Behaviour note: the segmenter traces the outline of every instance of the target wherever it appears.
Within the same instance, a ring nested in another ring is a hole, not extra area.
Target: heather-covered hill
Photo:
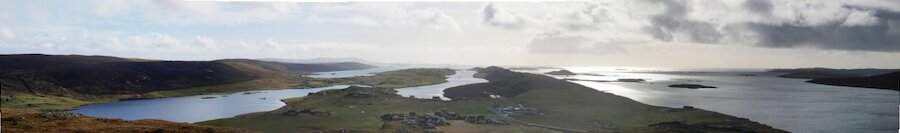
[[[0,90],[4,98],[13,99],[29,106],[59,106],[53,101],[60,101],[59,104],[78,103],[85,101],[105,101],[134,98],[143,98],[142,94],[154,92],[179,90],[203,87],[209,92],[221,92],[215,88],[229,88],[229,90],[244,90],[256,88],[268,88],[294,86],[300,85],[302,79],[297,75],[314,72],[365,69],[374,67],[365,64],[353,63],[299,64],[272,62],[244,59],[231,59],[208,61],[169,61],[125,58],[102,56],[63,55],[18,54],[16,55],[0,55]],[[191,93],[179,94],[153,95],[150,97],[161,97],[202,94],[206,91],[184,91]],[[18,105],[4,101],[4,106]],[[59,108],[71,107],[70,104]]]

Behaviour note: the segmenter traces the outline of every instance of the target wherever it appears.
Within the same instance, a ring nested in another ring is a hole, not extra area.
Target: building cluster
[[[494,104],[494,105],[490,110],[501,116],[520,115],[544,115],[541,111],[536,108],[531,107],[527,107],[520,104],[513,106],[505,106],[501,104]]]
[[[436,131],[437,126],[447,126],[451,124],[445,119],[432,113],[418,114],[414,112],[411,112],[406,114],[400,113],[394,113],[382,115],[381,118],[382,120],[390,122],[399,121],[406,128],[420,128],[426,131]]]

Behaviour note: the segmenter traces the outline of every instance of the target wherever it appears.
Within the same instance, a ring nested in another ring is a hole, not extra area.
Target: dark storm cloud
[[[783,24],[765,24],[748,22],[726,25],[719,25],[708,22],[691,20],[686,17],[687,12],[691,12],[691,8],[686,5],[685,1],[674,1],[665,0],[656,2],[666,7],[665,13],[654,16],[650,19],[651,25],[645,28],[645,32],[657,39],[668,42],[675,41],[675,36],[682,36],[686,40],[678,40],[699,43],[721,43],[729,38],[740,38],[741,33],[751,33],[756,35],[755,42],[757,46],[780,48],[807,47],[813,47],[822,49],[896,52],[900,51],[900,13],[881,10],[873,10],[878,19],[876,24],[868,25],[856,25],[852,26],[842,25],[846,20],[817,25],[795,25],[791,23]],[[756,0],[744,2],[744,7],[751,11],[768,15],[772,11],[772,6],[768,1]]]
[[[769,0],[748,0],[743,3],[743,7],[744,7],[751,11],[758,13],[765,14],[769,14],[772,12],[773,6],[770,2]]]
[[[723,36],[716,28],[716,25],[707,22],[688,20],[685,15],[691,10],[685,5],[684,1],[663,0],[659,2],[666,6],[665,13],[650,18],[651,26],[643,29],[648,33],[654,37],[663,41],[668,41],[666,42],[674,41],[674,36],[679,35],[687,36],[688,41],[702,43],[718,43]]]
[[[482,19],[483,22],[489,25],[503,28],[513,30],[519,30],[528,27],[528,22],[521,18],[512,14],[507,13],[503,12],[497,7],[492,3],[484,7],[482,11],[483,18]]]
[[[762,46],[771,47],[788,48],[802,46],[811,46],[826,49],[851,50],[873,51],[894,52],[900,51],[900,25],[900,13],[892,13],[884,11],[878,11],[875,16],[880,19],[878,24],[869,26],[842,26],[839,24],[830,24],[819,26],[770,25],[762,24],[745,24],[751,31],[759,34],[758,44]]]

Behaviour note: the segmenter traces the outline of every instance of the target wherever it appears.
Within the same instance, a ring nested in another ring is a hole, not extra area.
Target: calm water
[[[127,120],[148,119],[157,119],[180,122],[196,122],[223,118],[227,118],[242,114],[275,110],[285,105],[280,99],[305,96],[312,92],[334,89],[342,89],[350,86],[348,85],[339,85],[329,87],[305,89],[296,89],[253,91],[248,91],[252,93],[241,92],[225,95],[205,95],[154,99],[136,100],[96,104],[88,105],[80,107],[76,110],[70,111],[90,116],[109,118],[118,118]],[[474,72],[470,71],[460,70],[454,75],[448,76],[449,82],[435,85],[423,86],[419,86],[424,91],[411,91],[408,89],[402,89],[399,93],[406,94],[412,94],[423,97],[430,98],[435,95],[442,95],[442,90],[453,86],[481,82],[487,82],[484,80],[471,78]],[[389,66],[363,70],[345,71],[336,71],[334,75],[329,74],[320,76],[320,78],[332,78],[362,76],[374,75],[371,73],[377,73],[408,68],[433,68],[437,66]],[[465,68],[460,66],[442,66],[440,67],[461,68]],[[202,99],[205,97],[216,97],[212,98]]]
[[[382,72],[398,70],[404,69],[409,67],[397,66],[385,66],[383,67],[379,67],[367,69],[357,70],[338,71],[326,72],[321,72],[311,73],[314,75],[307,75],[308,77],[321,78],[343,78],[347,77],[364,76],[371,76]]]
[[[477,72],[469,70],[459,70],[453,75],[447,77],[448,82],[439,84],[422,86],[414,87],[401,88],[397,89],[399,95],[401,95],[405,97],[414,96],[417,98],[429,99],[435,96],[439,96],[444,100],[451,100],[443,96],[443,90],[448,88],[462,85],[487,82],[487,80],[472,77]]]
[[[109,118],[118,118],[127,120],[148,119],[157,119],[180,122],[195,122],[232,117],[242,114],[274,110],[285,105],[280,99],[305,96],[309,93],[333,89],[341,89],[349,87],[349,85],[338,85],[329,87],[305,89],[288,89],[282,90],[248,91],[253,94],[242,92],[225,95],[204,95],[155,99],[135,100],[107,103],[96,104],[83,106],[70,112],[79,113],[90,116]],[[215,97],[217,98],[204,99],[202,97]]]
[[[650,83],[628,83],[618,82],[606,83],[586,81],[578,81],[574,82],[599,90],[627,97],[643,103],[660,106],[677,107],[687,105],[740,117],[743,117],[781,129],[793,132],[807,133],[830,132],[898,132],[898,105],[900,105],[900,94],[896,91],[847,87],[831,86],[808,83],[803,79],[791,79],[775,77],[783,73],[753,72],[721,72],[699,73],[645,73],[627,72],[633,70],[620,70],[581,68],[566,68],[577,73],[588,73],[601,74],[605,76],[591,76],[581,75],[568,77],[570,78],[600,80],[614,80],[620,78],[639,78],[648,79]],[[700,89],[696,90],[666,87],[668,84],[685,83],[706,85],[720,87],[717,89]],[[741,74],[752,74],[757,76],[741,76]]]

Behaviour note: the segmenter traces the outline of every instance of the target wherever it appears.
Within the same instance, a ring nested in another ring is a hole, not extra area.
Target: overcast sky
[[[504,2],[310,3],[287,2],[273,3],[251,2],[157,1],[80,1],[0,0],[0,54],[27,53],[100,55],[173,60],[207,60],[227,58],[281,58],[350,57],[385,63],[437,63],[483,65],[621,66],[626,67],[764,68],[782,67],[900,68],[900,0],[731,0],[685,1],[625,0],[557,2]]]

